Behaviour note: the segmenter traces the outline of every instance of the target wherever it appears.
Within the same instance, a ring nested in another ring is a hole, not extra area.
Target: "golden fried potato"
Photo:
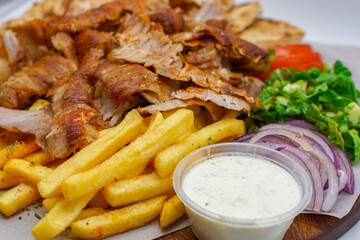
[[[162,227],[166,227],[178,219],[186,213],[185,207],[177,195],[174,195],[163,204],[163,207],[160,214],[160,226]]]
[[[239,113],[238,111],[234,110],[227,109],[221,119],[225,119],[229,118],[232,119],[236,119]]]
[[[110,211],[101,215],[91,217],[76,221],[71,224],[71,230],[75,237],[83,239],[97,239],[120,233],[132,229],[143,226],[149,222],[153,219],[160,213],[163,203],[167,197],[163,196],[160,196],[151,199],[128,206],[121,209]]]
[[[18,176],[11,173],[5,172],[7,171],[0,170],[0,189],[4,189],[16,186],[17,185],[22,182],[26,182],[24,181],[26,180]]]
[[[42,203],[46,210],[49,212],[56,204],[64,199],[62,196],[58,196],[56,197],[52,197],[43,199]]]
[[[23,141],[14,142],[13,144],[9,145],[6,147],[0,148],[0,168],[1,170],[9,159],[18,158],[20,158],[39,149],[40,147],[35,143],[35,139],[33,137],[26,139]]]
[[[39,191],[43,197],[48,198],[46,197],[56,196],[61,194],[61,184],[63,180],[74,174],[87,170],[102,162],[111,156],[122,147],[135,138],[140,132],[142,125],[142,118],[136,110],[132,110],[127,114],[122,122],[117,126],[108,131],[106,135],[98,139],[84,148],[72,157],[59,166],[47,177],[41,180],[38,184]]]
[[[51,105],[51,103],[47,100],[43,99],[40,99],[36,100],[28,110],[31,111],[35,111],[40,110],[45,107],[49,105]]]
[[[50,155],[49,153],[43,151],[43,150],[39,150],[22,157],[22,159],[27,161],[30,162],[39,164],[44,166],[54,161]]]
[[[25,160],[19,159],[12,159],[8,161],[4,167],[4,171],[17,175],[35,184],[39,182],[40,180],[49,175],[52,171],[52,169],[42,166],[39,164],[32,163]]]
[[[178,137],[182,135],[193,126],[194,118],[192,110],[180,109],[172,115],[165,119],[163,123],[147,132],[143,135],[139,137],[107,160],[93,168],[87,171],[73,175],[65,180],[62,184],[62,191],[65,198],[70,199],[75,199],[86,194],[95,192],[103,187],[120,179],[140,175],[144,170],[149,161],[153,156],[173,143]]]
[[[95,194],[89,194],[74,201],[70,201],[65,199],[57,203],[33,228],[32,231],[33,236],[38,240],[46,240],[56,236],[66,229],[80,214],[83,209],[85,208],[89,201],[93,198]]]
[[[75,221],[77,221],[94,216],[97,216],[105,213],[109,211],[103,208],[96,208],[90,207],[92,208],[89,208],[82,210],[80,214]]]
[[[38,191],[36,186],[30,183],[20,183],[20,184],[14,187],[1,195],[0,196],[0,210],[4,215],[9,216],[13,215],[22,210],[28,206],[32,203],[40,199],[41,197]]]
[[[181,159],[191,152],[197,149],[217,142],[223,139],[233,136],[239,136],[245,134],[245,126],[242,120],[230,119],[223,119],[208,126],[190,135],[180,142],[179,142],[164,150],[156,155],[154,165],[161,178],[162,177],[165,177],[170,175],[174,170]]]
[[[148,199],[157,196],[165,194],[173,189],[172,181],[172,177],[164,178],[160,178],[156,172],[147,175],[143,175],[135,177],[128,179],[123,179],[108,185],[104,189],[103,194],[106,200],[111,206],[116,207],[125,205]]]

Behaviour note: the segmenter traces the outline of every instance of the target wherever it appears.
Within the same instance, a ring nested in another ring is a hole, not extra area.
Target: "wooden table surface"
[[[341,236],[353,226],[360,218],[360,198],[358,198],[352,209],[348,215],[341,219],[336,219],[338,218],[323,215],[309,214],[301,214],[295,218],[292,224],[284,236],[284,240],[333,240],[337,239]],[[167,235],[157,239],[158,240],[191,240],[196,239],[192,232],[190,227],[181,230]]]

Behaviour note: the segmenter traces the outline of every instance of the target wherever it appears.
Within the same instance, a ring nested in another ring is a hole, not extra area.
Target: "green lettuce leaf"
[[[323,70],[313,68],[307,71],[298,71],[291,68],[275,70],[265,82],[266,85],[258,97],[262,104],[260,107],[253,108],[251,114],[251,121],[248,121],[249,130],[255,130],[261,125],[273,122],[294,119],[303,119],[314,123],[317,128],[328,137],[330,141],[346,151],[353,164],[360,159],[360,139],[359,135],[360,127],[360,110],[359,101],[360,93],[355,87],[354,83],[351,78],[351,73],[341,62],[337,61],[330,69],[326,64]]]

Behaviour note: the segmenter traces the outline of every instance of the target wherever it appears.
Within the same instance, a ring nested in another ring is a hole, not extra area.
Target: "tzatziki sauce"
[[[207,210],[223,216],[242,219],[262,219],[277,216],[289,211],[298,205],[302,195],[300,186],[292,175],[280,166],[269,161],[256,156],[239,154],[240,155],[228,155],[216,156],[208,160],[202,162],[190,169],[183,179],[182,187],[185,194],[195,203]]]

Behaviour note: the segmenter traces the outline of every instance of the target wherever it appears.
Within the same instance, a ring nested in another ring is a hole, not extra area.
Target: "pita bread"
[[[228,16],[228,20],[231,25],[231,31],[235,33],[239,33],[252,24],[261,14],[263,10],[259,2],[253,2],[251,3],[245,4],[237,6],[234,6],[230,11]]]
[[[257,19],[254,23],[242,32],[238,34],[239,37],[254,44],[264,48],[273,46],[282,45],[292,44],[300,42],[304,35],[304,31],[299,28],[292,25],[288,23],[280,21],[269,20],[263,19]]]

